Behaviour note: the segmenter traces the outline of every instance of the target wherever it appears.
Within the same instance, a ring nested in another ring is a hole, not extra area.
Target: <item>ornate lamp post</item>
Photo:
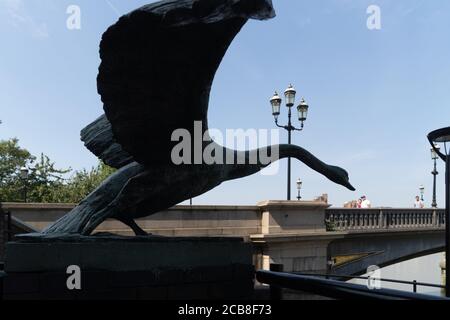
[[[26,204],[27,200],[27,187],[29,175],[29,169],[26,167],[22,167],[20,170],[19,176],[23,183],[23,200]]]
[[[424,199],[424,194],[425,188],[422,184],[419,188],[420,193],[421,197],[421,200],[423,203]]]
[[[437,152],[441,151],[439,145],[435,144],[431,149],[431,155],[432,159],[434,162],[434,170],[432,171],[433,179],[433,193],[432,206],[433,208],[437,208],[436,191],[436,180],[437,176],[439,173],[437,170],[437,160],[439,157]]]
[[[445,265],[446,275],[446,296],[450,298],[450,279],[449,275],[450,263],[450,151],[447,147],[447,145],[450,141],[450,127],[446,127],[432,132],[428,135],[428,139],[437,155],[440,158],[446,163],[446,171],[445,175],[446,185],[446,204],[445,219],[446,229],[445,233],[446,247],[446,261]],[[441,143],[445,145],[444,146],[445,153],[441,153],[440,149],[435,148],[437,143]]]
[[[302,199],[301,194],[302,184],[303,184],[301,180],[299,178],[297,181],[297,187],[298,193],[297,200],[300,201]]]
[[[298,114],[298,119],[301,124],[301,128],[297,128],[292,125],[292,108],[295,103],[296,91],[292,85],[290,85],[285,92],[286,107],[288,108],[288,124],[285,126],[279,124],[278,120],[281,113],[281,107],[282,99],[276,91],[274,95],[270,100],[272,108],[272,113],[275,119],[275,123],[277,127],[282,128],[288,131],[288,144],[292,144],[292,131],[302,131],[304,127],[304,123],[307,119],[309,107],[305,100],[303,98],[297,108]],[[291,199],[291,158],[288,158],[288,170],[287,193],[287,200],[290,201]]]

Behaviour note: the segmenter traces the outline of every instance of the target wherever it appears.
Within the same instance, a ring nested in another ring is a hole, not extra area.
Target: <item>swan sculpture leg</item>
[[[141,204],[146,201],[151,201],[152,197],[160,197],[165,193],[163,189],[167,184],[164,174],[158,178],[153,170],[145,170],[143,166],[141,170],[128,180],[117,194],[114,199],[105,205],[98,208],[97,212],[89,216],[87,223],[85,223],[81,234],[87,236],[93,233],[96,228],[107,219],[112,218],[119,220],[127,225],[138,235],[148,235],[145,231],[140,228],[134,220]],[[156,171],[162,172],[164,168],[158,168]],[[149,215],[154,212],[147,212]]]
[[[99,217],[100,212],[112,208],[111,204],[121,192],[124,185],[134,177],[145,171],[145,167],[135,162],[124,167],[113,174],[107,179],[94,191],[75,208],[70,212],[50,226],[42,232],[43,235],[56,234],[81,234],[92,221],[97,217]],[[134,224],[128,221],[124,222],[132,228],[134,228]]]
[[[121,219],[117,219],[132,229],[136,236],[147,236],[152,235],[145,231],[136,223],[134,219],[125,219],[119,218]]]

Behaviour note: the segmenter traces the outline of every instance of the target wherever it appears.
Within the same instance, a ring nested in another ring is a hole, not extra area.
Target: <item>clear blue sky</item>
[[[293,182],[300,176],[304,182],[303,197],[310,199],[323,193],[329,193],[331,203],[338,206],[365,193],[375,206],[410,207],[421,183],[426,187],[426,204],[431,203],[432,165],[426,134],[433,129],[450,125],[450,2],[446,0],[398,0],[392,1],[338,0],[305,1],[273,0],[278,17],[268,22],[250,21],[236,39],[224,60],[215,80],[210,109],[210,128],[273,128],[273,120],[268,100],[275,89],[283,91],[291,81],[310,104],[310,115],[304,132],[295,135],[294,142],[306,148],[328,163],[345,167],[350,173],[351,181],[358,190],[355,194],[332,183],[298,162],[293,161]],[[87,151],[79,140],[79,131],[103,112],[96,88],[96,76],[99,63],[98,46],[102,33],[122,15],[149,1],[138,0],[0,0],[0,119],[4,120],[0,128],[0,140],[18,136],[22,145],[36,155],[43,151],[61,167],[88,168],[98,163],[96,158]],[[261,200],[286,198],[286,161],[281,164],[279,175],[266,177],[259,175],[227,183],[194,201],[198,204],[254,204]],[[66,27],[66,8],[72,4],[80,5],[82,15],[82,30],[70,32]],[[366,9],[371,3],[381,7],[382,30],[369,31],[366,26]],[[438,203],[444,205],[444,167],[439,163]],[[281,120],[287,119],[284,108]]]

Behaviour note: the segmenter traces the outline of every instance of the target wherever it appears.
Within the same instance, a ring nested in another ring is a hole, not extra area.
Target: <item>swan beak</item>
[[[352,191],[356,191],[356,189],[348,182],[347,181],[344,185],[345,187]]]

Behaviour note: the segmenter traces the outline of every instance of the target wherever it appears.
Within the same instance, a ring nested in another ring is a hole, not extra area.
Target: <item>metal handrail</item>
[[[379,278],[359,276],[339,275],[328,274],[312,273],[304,273],[294,272],[291,274],[310,276],[330,278],[343,279],[351,280],[354,279],[368,280],[371,279],[383,282],[395,283],[409,285],[413,285],[413,292],[417,292],[417,287],[430,287],[442,289],[446,289],[444,285],[432,284],[423,282],[419,282],[415,280],[411,281],[400,280],[394,279]]]
[[[370,289],[365,286],[338,281],[334,280],[324,279],[318,277],[294,274],[290,273],[285,273],[266,271],[257,271],[257,280],[261,283],[282,288],[306,292],[326,297],[338,299],[352,299],[375,300],[446,300],[450,301],[450,299],[441,297],[415,293],[406,292],[392,289]]]
[[[5,214],[7,221],[6,228],[7,240],[8,242],[12,241],[12,215],[10,211],[6,211]]]

